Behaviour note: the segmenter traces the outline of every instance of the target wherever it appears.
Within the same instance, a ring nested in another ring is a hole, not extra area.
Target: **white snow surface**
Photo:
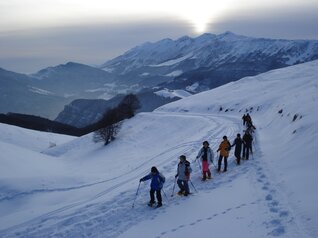
[[[165,89],[155,92],[155,94],[166,98],[175,98],[173,97],[183,98],[191,96],[191,95],[193,95],[188,92],[184,90],[174,90]]]
[[[251,77],[165,105],[153,112],[138,114],[133,118],[124,122],[116,140],[107,146],[93,143],[91,134],[76,139],[54,134],[57,146],[48,150],[47,141],[52,141],[52,134],[40,133],[5,125],[0,125],[0,237],[227,237],[318,237],[318,193],[316,188],[318,162],[316,158],[318,139],[318,61],[277,70]],[[193,169],[191,180],[197,191],[190,185],[193,194],[187,197],[171,196],[178,158],[182,154],[186,155],[189,161],[193,161],[204,140],[208,140],[212,149],[216,150],[224,134],[232,141],[238,132],[242,133],[243,129],[241,117],[246,110],[250,113],[257,128],[254,137],[254,152],[252,158],[238,166],[234,162],[233,150],[230,154],[228,172],[219,174],[211,167],[213,179],[202,182],[199,168],[196,162],[191,163]],[[142,182],[136,197],[139,179],[148,173],[152,165],[156,166],[166,177],[163,193],[163,207],[156,209],[145,206],[149,200],[149,182]]]
[[[165,75],[166,76],[171,77],[175,77],[179,76],[184,72],[181,70],[174,70],[176,71],[172,71],[172,72]]]
[[[155,67],[170,66],[177,64],[185,60],[186,59],[191,58],[193,55],[193,53],[190,53],[186,55],[178,58],[176,59],[169,60],[165,62],[155,65],[150,65],[151,67]]]
[[[34,87],[29,87],[29,91],[39,94],[44,95],[54,95],[54,93],[46,90]]]

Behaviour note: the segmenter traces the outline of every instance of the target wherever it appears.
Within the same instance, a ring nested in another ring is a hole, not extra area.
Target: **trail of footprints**
[[[264,173],[262,168],[256,163],[255,166],[256,166],[257,176],[257,181],[260,185],[265,194],[264,200],[271,214],[271,217],[269,221],[264,222],[264,224],[268,230],[269,230],[268,235],[275,236],[280,236],[285,234],[286,233],[286,229],[284,225],[284,224],[289,223],[291,223],[293,220],[288,211],[284,210],[282,206],[280,204],[276,197],[278,197],[277,192],[273,185],[270,182],[268,178]]]
[[[179,225],[179,226],[166,231],[161,232],[156,238],[159,238],[164,236],[170,233],[172,233],[182,229],[196,225],[202,222],[209,221],[210,221],[219,216],[225,215],[226,214],[234,210],[235,210],[239,209],[248,205],[254,205],[258,203],[259,201],[257,200],[250,203],[243,203],[237,206],[232,208],[228,208],[225,210],[221,212],[212,214],[211,216],[203,218],[201,218],[191,222],[192,223],[183,224]]]

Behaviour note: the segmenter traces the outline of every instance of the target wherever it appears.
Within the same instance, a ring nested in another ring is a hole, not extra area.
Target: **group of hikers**
[[[219,174],[221,171],[222,160],[224,165],[222,172],[226,172],[228,164],[227,158],[228,159],[231,148],[235,146],[234,152],[235,160],[237,165],[241,165],[241,159],[249,160],[250,153],[253,153],[252,144],[253,139],[252,134],[256,128],[255,127],[252,122],[251,116],[248,113],[243,115],[243,126],[246,126],[243,137],[238,133],[232,144],[228,140],[227,136],[223,136],[223,141],[219,145],[217,152],[219,152],[217,171]],[[192,170],[191,166],[185,155],[181,155],[179,158],[179,162],[177,166],[177,172],[175,176],[175,181],[179,188],[178,195],[188,196],[190,194],[189,181],[195,189],[191,182],[190,177]],[[151,207],[156,204],[155,199],[155,194],[156,192],[157,203],[156,207],[162,207],[162,198],[161,191],[166,178],[160,173],[156,167],[152,167],[150,173],[139,180],[141,182],[151,179],[150,190],[150,201],[147,205]],[[193,162],[200,160],[199,166],[202,171],[202,181],[206,181],[208,179],[212,179],[212,175],[209,167],[212,163],[216,167],[214,164],[214,152],[209,146],[208,141],[204,141],[202,146]],[[172,191],[174,192],[175,183]]]

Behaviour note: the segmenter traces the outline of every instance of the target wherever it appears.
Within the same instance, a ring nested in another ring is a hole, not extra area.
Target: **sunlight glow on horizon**
[[[186,21],[193,27],[193,32],[202,33],[206,31],[209,24],[215,23],[219,20],[234,12],[239,12],[243,9],[249,9],[249,13],[254,14],[255,9],[261,10],[267,7],[275,7],[298,6],[304,3],[300,0],[279,1],[271,0],[261,0],[256,2],[249,0],[198,0],[194,1],[186,0],[161,0],[156,2],[147,0],[137,0],[133,1],[127,0],[66,0],[22,0],[1,0],[0,5],[0,32],[37,28],[69,26],[76,26],[100,23],[124,23],[131,23],[135,21],[146,21],[149,19],[174,19]],[[307,0],[307,4],[315,4],[315,0]]]
[[[0,27],[1,31],[9,30],[34,28],[43,27],[53,27],[108,22],[113,23],[117,22],[121,23],[134,21],[134,20],[150,18],[152,17],[159,18],[171,17],[188,22],[194,27],[193,31],[197,33],[201,33],[205,31],[211,20],[220,17],[225,11],[236,0],[222,0],[222,2],[213,0],[197,0],[196,2],[184,0],[161,0],[155,3],[145,0],[137,0],[133,1],[123,0],[117,0],[112,2],[101,0],[92,0],[88,2],[85,0],[69,0],[67,1],[57,0],[53,2],[49,0],[43,0],[39,1],[33,0],[24,0],[22,5],[19,0],[7,0],[7,3],[0,3]]]

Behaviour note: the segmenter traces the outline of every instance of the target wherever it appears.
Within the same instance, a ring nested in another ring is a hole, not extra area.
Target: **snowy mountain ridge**
[[[297,238],[317,237],[318,211],[317,201],[318,195],[315,189],[318,163],[316,159],[317,150],[318,82],[318,61],[314,61],[273,71],[253,77],[249,77],[206,92],[194,95],[166,105],[153,112],[138,114],[133,118],[124,122],[117,139],[107,147],[92,142],[92,135],[59,141],[59,134],[55,138],[57,146],[50,148],[43,143],[43,153],[34,151],[29,150],[22,140],[18,142],[19,134],[23,132],[30,142],[37,144],[35,135],[29,130],[20,131],[13,127],[5,125],[0,127],[0,182],[0,237],[192,237],[199,236],[236,237],[238,233],[243,237],[280,237]],[[257,129],[254,138],[254,152],[252,158],[238,166],[234,163],[233,151],[230,152],[228,172],[219,174],[215,172],[215,168],[211,165],[213,179],[205,182],[200,181],[201,174],[198,164],[194,160],[204,140],[208,140],[215,154],[223,136],[227,135],[231,142],[243,129],[241,117],[246,112],[250,113]],[[146,206],[149,199],[149,183],[141,183],[139,192],[136,197],[139,179],[149,173],[151,166],[156,166],[166,177],[163,198],[164,207],[155,210]],[[198,192],[189,184],[193,195],[188,197],[172,196],[178,157],[182,154],[186,155],[192,167],[191,181]],[[33,163],[37,164],[36,168],[37,174],[33,172]],[[21,167],[21,161],[27,161],[25,165]],[[132,209],[134,198],[136,207]]]
[[[128,51],[122,55],[111,60],[102,65],[101,68],[112,69],[112,72],[121,71],[122,75],[130,71],[147,66],[172,66],[177,67],[182,61],[189,60],[194,60],[194,68],[203,67],[216,67],[227,62],[232,62],[240,58],[245,57],[265,56],[270,57],[276,55],[281,55],[281,64],[291,65],[297,63],[304,62],[317,57],[318,41],[296,40],[292,41],[288,40],[279,40],[260,38],[256,38],[237,35],[231,32],[226,32],[219,35],[206,33],[198,37],[194,38],[186,36],[180,38],[176,40],[165,39],[152,43],[146,43],[136,47]],[[177,59],[183,59],[173,64],[167,64],[165,63]],[[300,51],[305,48],[307,51]]]

